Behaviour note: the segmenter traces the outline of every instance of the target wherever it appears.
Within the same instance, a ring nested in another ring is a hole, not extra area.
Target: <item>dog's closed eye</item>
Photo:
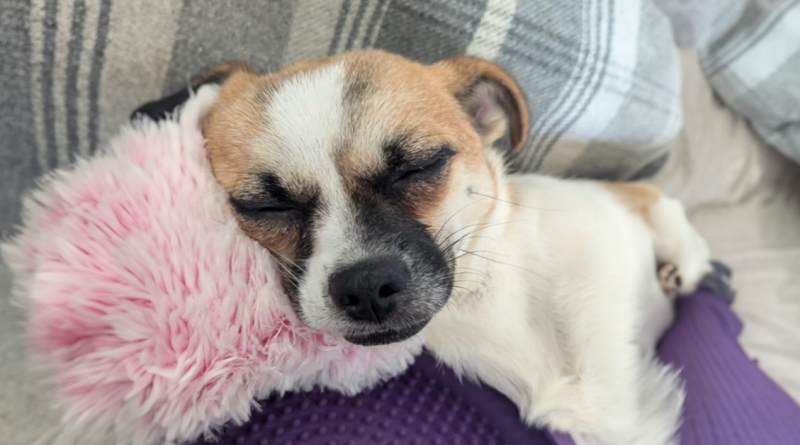
[[[229,200],[232,207],[241,216],[255,220],[268,220],[283,221],[298,220],[306,214],[311,203],[299,200],[288,192],[281,184],[278,178],[269,174],[260,174],[256,183],[257,185],[250,189],[249,193],[242,196],[231,196]]]
[[[256,217],[260,216],[267,217],[284,217],[299,216],[299,209],[293,204],[274,200],[270,198],[255,200],[242,200],[231,198],[230,202],[236,212],[245,216]]]
[[[395,172],[392,186],[396,188],[402,188],[407,186],[414,182],[427,179],[435,176],[440,173],[454,154],[453,150],[445,147],[441,149],[432,156],[420,162],[400,168]]]

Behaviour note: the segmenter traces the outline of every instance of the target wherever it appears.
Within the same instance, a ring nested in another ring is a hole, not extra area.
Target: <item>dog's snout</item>
[[[329,291],[334,303],[352,319],[358,321],[382,322],[395,310],[401,293],[405,290],[408,284],[409,274],[404,264],[398,257],[381,257],[358,262],[332,275],[329,284]]]

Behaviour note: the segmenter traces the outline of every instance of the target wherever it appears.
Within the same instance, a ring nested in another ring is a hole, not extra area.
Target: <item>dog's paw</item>
[[[718,261],[712,261],[711,263],[713,270],[705,275],[698,286],[707,288],[725,300],[729,305],[733,303],[736,295],[736,291],[733,287],[731,281],[732,272],[728,266]]]
[[[683,281],[676,265],[669,263],[663,263],[658,266],[657,275],[659,283],[664,293],[669,299],[673,299],[677,297],[683,282]]]

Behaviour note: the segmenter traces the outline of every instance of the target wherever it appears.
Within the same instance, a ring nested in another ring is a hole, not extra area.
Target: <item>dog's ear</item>
[[[489,146],[508,133],[512,149],[516,151],[521,150],[527,138],[530,122],[529,110],[523,93],[512,77],[496,64],[482,59],[466,56],[458,56],[438,62],[434,67],[440,70],[447,86],[470,117],[484,144]]]
[[[131,115],[131,119],[135,119],[143,117],[148,117],[157,121],[165,119],[192,96],[190,95],[205,84],[221,84],[234,73],[242,71],[251,72],[246,63],[239,61],[233,61],[221,65],[192,78],[189,88],[184,88],[173,94],[157,100],[146,103],[135,110]]]

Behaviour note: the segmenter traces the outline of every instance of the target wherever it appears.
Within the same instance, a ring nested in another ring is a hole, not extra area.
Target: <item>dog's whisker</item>
[[[476,195],[494,200],[505,203],[515,206],[527,209],[541,211],[567,211],[571,209],[557,208],[541,208],[533,207],[525,205],[493,196],[474,191],[470,191],[470,193]]]
[[[486,222],[467,225],[455,231],[442,241],[446,241],[450,237],[463,230],[478,226],[482,229],[485,228],[493,227],[497,225],[502,225],[520,222],[525,222],[528,220],[520,219],[521,220],[499,221],[490,221]]]
[[[294,267],[299,267],[299,265],[291,259],[284,255],[278,252],[271,250],[270,251],[271,253],[282,261],[287,263]]]
[[[504,258],[508,258],[509,257],[508,255],[504,255],[493,251],[487,250],[483,249],[485,250],[473,250],[468,252],[471,253],[475,253],[488,254],[500,256]]]
[[[455,281],[454,280],[454,284],[470,283],[474,283],[482,285],[485,283],[483,280],[468,280],[460,279]]]
[[[449,275],[454,278],[458,275],[472,275],[485,278],[488,277],[488,274],[470,271],[458,271],[460,272],[455,272]]]
[[[480,235],[472,235],[474,236],[469,236],[468,240],[477,239],[486,240],[494,242],[500,242],[497,238],[493,237],[486,236]]]
[[[477,299],[479,299],[480,298],[478,294],[473,290],[465,287],[454,285],[453,288],[467,292],[468,292]],[[456,301],[459,299],[455,299],[457,305],[460,304]]]
[[[442,231],[447,224],[456,216],[462,211],[471,206],[481,201],[480,200],[476,200],[469,203],[456,211],[445,220],[437,231],[433,238],[435,243]]]
[[[464,251],[464,252],[459,258],[467,255],[471,255],[494,263],[511,267],[537,276],[542,277],[542,275],[536,271],[521,267],[515,264],[508,263],[496,260],[485,256],[480,254],[481,253],[476,253],[468,251]]]
[[[487,223],[479,224],[479,227],[455,240],[441,250],[448,250],[463,240],[481,230],[484,230],[493,227],[519,222],[523,222],[526,220],[513,220],[515,221],[510,221],[491,223]],[[448,240],[453,234],[444,239],[443,242]]]
[[[288,264],[292,267],[294,268],[298,268],[300,267],[297,263],[290,259],[282,255],[281,256],[281,261],[282,261]]]
[[[495,252],[487,250],[468,250],[462,249],[460,254],[455,257],[456,259],[461,258],[468,255],[479,254],[490,254],[499,255],[507,258],[507,256],[505,255],[501,255]]]
[[[487,222],[488,223],[478,223],[467,225],[454,231],[442,240],[436,243],[441,247],[441,243],[448,241],[452,237],[456,235],[460,232],[471,229],[474,227],[482,227],[486,226],[491,223]],[[463,236],[468,236],[476,232],[472,231]],[[446,250],[443,247],[442,250]]]
[[[285,267],[290,271],[291,271],[299,266],[298,265],[289,259],[279,254],[273,253],[277,258],[279,263]]]
[[[479,269],[469,267],[465,266],[458,266],[458,269],[461,270],[474,271],[478,273],[486,273],[486,271]]]
[[[279,266],[287,276],[291,282],[296,284],[300,282],[300,277],[295,271],[300,268],[298,264],[284,255],[274,251],[270,251],[272,255],[276,257]]]
[[[457,280],[463,277],[477,278],[485,281],[489,279],[489,275],[487,274],[481,274],[473,272],[465,272],[461,274],[453,274],[450,278],[454,279],[452,280]]]

